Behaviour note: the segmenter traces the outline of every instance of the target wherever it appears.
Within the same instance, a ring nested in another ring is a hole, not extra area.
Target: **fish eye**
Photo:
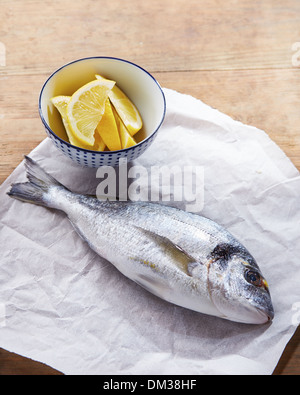
[[[255,286],[260,287],[263,285],[262,277],[261,276],[258,272],[251,270],[246,270],[244,276],[247,282]]]

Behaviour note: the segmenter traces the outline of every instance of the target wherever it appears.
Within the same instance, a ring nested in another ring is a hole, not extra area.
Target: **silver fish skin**
[[[101,201],[95,198],[72,192],[47,173],[31,158],[25,157],[28,182],[12,185],[8,195],[19,200],[61,210],[66,213],[70,221],[78,233],[96,253],[108,260],[123,274],[157,296],[171,303],[199,312],[238,322],[253,324],[263,324],[273,319],[274,313],[268,285],[255,260],[241,243],[220,225],[204,217],[160,204],[145,202],[123,202]]]

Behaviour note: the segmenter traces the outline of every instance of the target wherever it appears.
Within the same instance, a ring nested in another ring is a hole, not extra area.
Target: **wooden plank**
[[[299,326],[294,335],[290,341],[287,345],[273,373],[275,375],[299,375],[300,359],[300,328]]]
[[[24,73],[35,68],[46,70],[54,70],[57,66],[79,57],[98,55],[104,55],[128,58],[153,71],[208,70],[273,68],[291,67],[291,47],[294,42],[299,41],[299,24],[300,2],[296,0],[263,0],[228,0],[222,3],[218,0],[192,0],[160,1],[112,0],[105,2],[87,0],[75,1],[68,0],[57,2],[56,1],[0,1],[1,11],[0,18],[1,40],[6,46],[6,73]]]
[[[7,177],[27,153],[46,137],[38,114],[37,103],[39,92],[43,82],[57,67],[77,58],[97,55],[121,57],[137,63],[152,72],[162,85],[195,96],[210,105],[245,123],[264,129],[283,150],[300,171],[300,136],[297,128],[299,124],[299,80],[300,66],[293,64],[292,58],[296,50],[292,50],[293,44],[300,41],[299,30],[300,1],[296,0],[229,0],[225,2],[218,0],[151,0],[142,2],[135,0],[112,0],[108,2],[88,0],[63,0],[59,2],[34,0],[0,0],[0,184]],[[0,349],[0,374],[25,374],[45,372],[43,365]],[[276,374],[299,374],[300,351],[299,347],[300,333],[299,328],[285,351],[275,371]]]
[[[61,375],[62,373],[46,365],[18,355],[14,353],[11,353],[1,348],[0,349],[0,375]]]
[[[300,84],[300,68],[278,70],[239,70],[180,72],[157,72],[153,74],[163,86],[191,95],[197,98],[242,122],[265,130],[274,141],[279,145],[300,171],[300,135],[298,129],[300,122],[300,92],[298,88]],[[0,184],[7,177],[17,164],[21,162],[23,155],[28,153],[41,141],[46,137],[38,112],[38,98],[41,87],[48,74],[39,75],[12,75],[1,81],[1,94],[5,99],[1,105],[1,129],[0,152],[1,157],[0,170]],[[13,85],[14,91],[10,90]]]
[[[178,73],[154,73],[155,77],[159,80],[162,86],[177,90],[183,93],[189,94],[201,100],[211,106],[246,124],[254,126],[263,130],[275,141],[300,171],[300,136],[299,132],[300,116],[300,68],[293,69],[239,70],[215,71],[205,71]]]

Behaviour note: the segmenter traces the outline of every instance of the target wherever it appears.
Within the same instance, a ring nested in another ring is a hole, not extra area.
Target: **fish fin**
[[[29,182],[21,183],[16,183],[11,185],[11,190],[7,194],[12,197],[19,200],[36,204],[46,206],[49,204],[45,201],[45,196],[51,186],[59,186],[67,189],[53,177],[47,173],[32,159],[25,155],[25,162],[26,174]]]
[[[135,225],[135,227],[141,230],[145,233],[149,235],[151,237],[161,241],[162,242],[166,244],[175,248],[184,254],[188,257],[192,259],[195,259],[189,255],[184,249],[177,244],[175,243],[167,237],[154,232],[151,230]]]
[[[64,186],[59,182],[54,178],[54,177],[49,174],[38,165],[36,161],[27,156],[25,156],[25,162],[26,174],[29,181],[34,184],[42,188],[47,188],[52,185],[60,186]]]
[[[166,250],[170,254],[174,256],[174,261],[179,269],[180,269],[186,274],[192,277],[195,272],[195,266],[202,266],[201,262],[199,262],[182,248],[182,247],[175,243],[167,237],[158,234],[154,232],[139,226],[135,227],[139,229],[160,243]]]

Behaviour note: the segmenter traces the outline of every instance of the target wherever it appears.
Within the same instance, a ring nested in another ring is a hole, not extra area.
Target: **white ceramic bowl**
[[[127,158],[128,162],[140,156],[152,143],[164,119],[166,108],[165,98],[162,89],[154,77],[145,70],[134,63],[121,59],[109,57],[93,57],[76,60],[63,66],[54,72],[47,80],[42,87],[39,99],[39,113],[47,134],[58,149],[74,161],[82,166],[97,167],[104,165],[117,166],[120,158]],[[137,144],[132,147],[116,151],[94,151],[81,148],[71,145],[68,141],[59,113],[54,107],[50,100],[53,96],[62,95],[71,95],[84,84],[95,79],[95,74],[100,74],[106,78],[114,80],[140,111],[143,122],[143,127],[135,136]]]

